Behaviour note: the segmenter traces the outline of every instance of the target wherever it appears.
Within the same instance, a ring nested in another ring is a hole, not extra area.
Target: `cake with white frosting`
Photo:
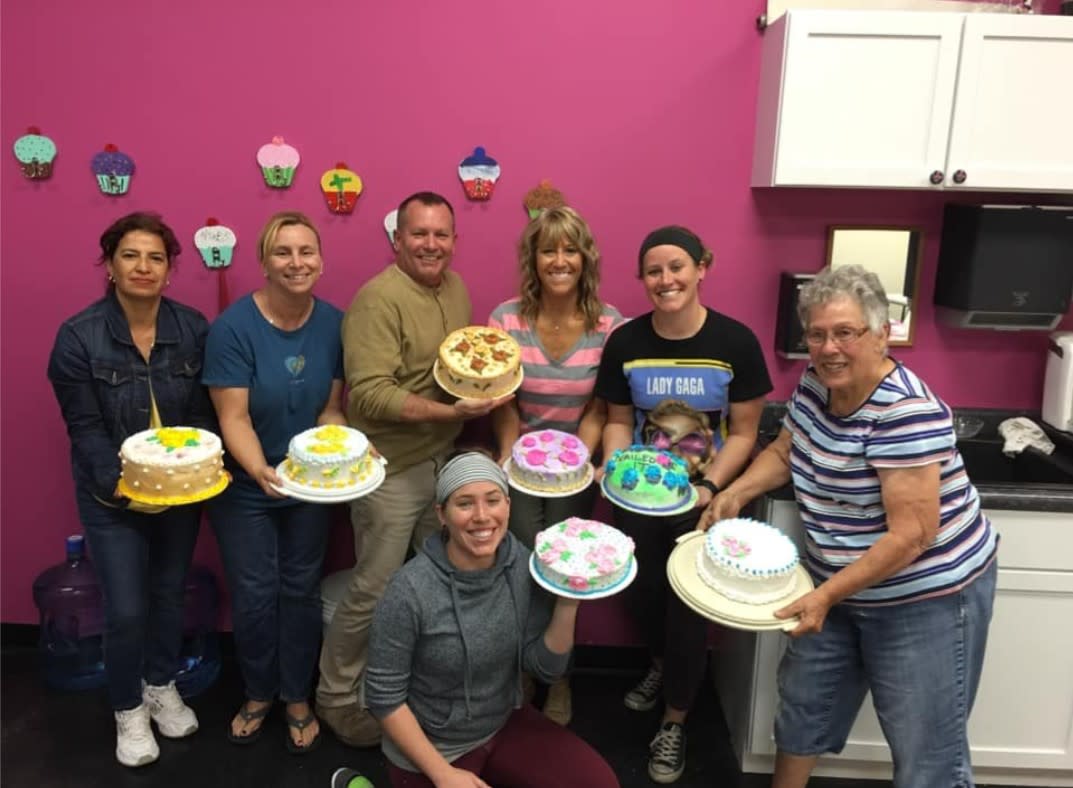
[[[281,467],[282,473],[291,484],[306,488],[314,492],[343,492],[367,483],[372,479],[377,467],[377,461],[370,450],[369,441],[363,433],[355,429],[338,425],[326,425],[303,431],[290,440],[287,456]]]
[[[613,526],[594,521],[571,517],[538,533],[535,540],[535,573],[549,586],[577,595],[601,593],[610,591],[624,583],[628,577],[634,561],[634,541]]]
[[[697,570],[701,580],[707,585],[732,600],[749,604],[767,604],[787,597],[795,590],[799,560],[797,548],[785,534],[772,526],[747,518],[732,518],[715,523],[706,533],[703,546],[697,555]]]

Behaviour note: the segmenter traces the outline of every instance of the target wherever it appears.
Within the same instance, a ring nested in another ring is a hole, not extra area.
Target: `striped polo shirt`
[[[524,376],[522,384],[516,393],[522,432],[548,428],[576,434],[584,410],[591,397],[601,356],[606,339],[613,329],[625,321],[622,316],[613,306],[605,304],[595,330],[583,333],[575,345],[561,359],[553,360],[547,356],[535,329],[520,313],[520,298],[515,298],[498,305],[489,319],[489,325],[508,332],[520,345]]]
[[[819,583],[863,555],[887,530],[877,469],[915,467],[940,463],[940,524],[933,544],[908,567],[843,601],[860,605],[902,603],[954,592],[973,580],[993,560],[998,537],[980,508],[979,495],[967,476],[956,444],[950,409],[912,372],[897,363],[864,404],[852,416],[838,417],[828,411],[828,391],[811,367],[806,371],[792,397],[783,426],[792,434],[791,471],[795,493],[807,538],[806,564]]]

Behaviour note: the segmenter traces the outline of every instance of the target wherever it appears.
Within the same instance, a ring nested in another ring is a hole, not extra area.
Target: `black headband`
[[[645,255],[651,248],[662,245],[674,245],[686,251],[699,266],[704,253],[702,244],[693,234],[681,228],[668,226],[653,231],[647,235],[641,245],[639,255],[639,261],[642,266]]]

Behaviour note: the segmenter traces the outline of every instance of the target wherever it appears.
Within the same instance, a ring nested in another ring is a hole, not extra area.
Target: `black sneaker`
[[[365,777],[357,771],[349,768],[339,768],[333,773],[330,784],[331,788],[373,788],[373,784]]]
[[[681,724],[672,722],[665,722],[650,743],[650,756],[648,764],[649,778],[658,783],[665,784],[672,783],[678,780],[684,772],[686,743],[684,730]]]
[[[646,711],[655,707],[660,697],[662,686],[662,668],[653,666],[639,683],[624,696],[624,703],[626,707],[639,711]]]

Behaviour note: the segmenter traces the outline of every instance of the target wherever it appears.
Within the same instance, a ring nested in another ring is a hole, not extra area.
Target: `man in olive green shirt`
[[[357,559],[347,590],[338,605],[323,642],[316,712],[344,743],[358,747],[375,745],[380,740],[380,727],[360,703],[360,687],[366,662],[370,626],[374,609],[392,573],[401,566],[411,543],[418,550],[426,537],[440,529],[435,510],[435,475],[466,420],[486,414],[505,400],[455,400],[438,387],[431,372],[441,343],[450,332],[471,324],[471,303],[462,279],[449,269],[456,238],[453,209],[446,198],[428,191],[409,196],[400,206],[393,244],[397,253],[394,262],[359,289],[343,320],[344,366],[348,390],[347,415],[350,425],[364,432],[387,462],[385,482],[376,491],[350,503]]]

